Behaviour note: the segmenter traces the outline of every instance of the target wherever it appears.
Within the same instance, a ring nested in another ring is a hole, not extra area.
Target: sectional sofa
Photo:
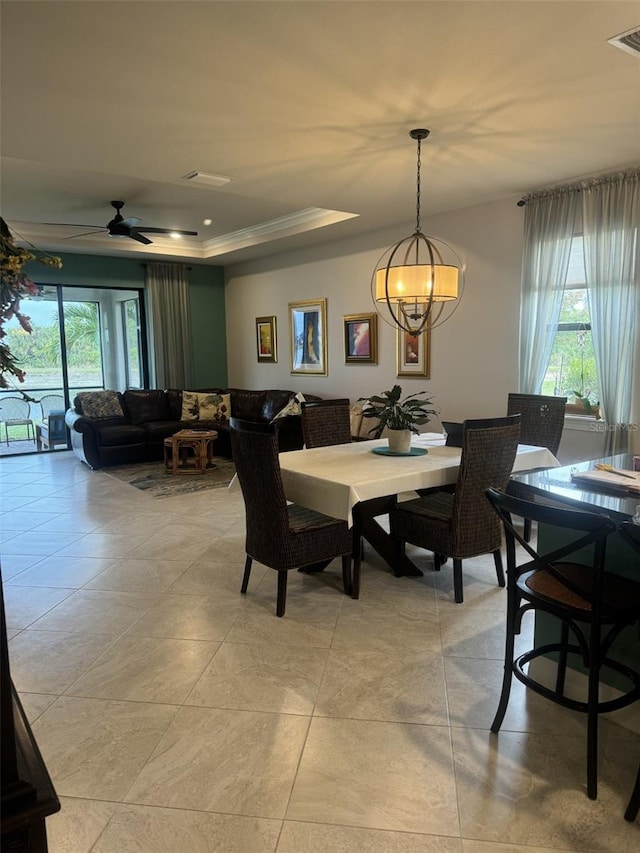
[[[219,433],[213,448],[215,455],[231,457],[229,418],[234,417],[255,421],[276,422],[280,451],[302,449],[303,442],[298,399],[319,399],[310,395],[303,396],[287,390],[250,390],[232,389],[201,389],[197,391],[170,390],[131,390],[120,393],[113,390],[79,393],[64,418],[70,432],[74,454],[94,470],[109,466],[162,459],[164,439],[183,429],[214,429]]]

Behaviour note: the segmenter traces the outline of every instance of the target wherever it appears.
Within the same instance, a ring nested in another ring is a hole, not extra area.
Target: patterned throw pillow
[[[305,401],[304,395],[298,392],[275,416],[274,420],[291,415],[301,415],[301,403]]]
[[[94,392],[78,392],[77,399],[83,415],[92,418],[121,417],[125,415],[117,392],[112,390],[106,390]]]
[[[214,421],[221,424],[228,422],[230,414],[230,394],[204,393],[198,393],[199,409],[199,420]]]
[[[187,391],[183,391],[182,396],[182,406],[181,419],[182,421],[199,420],[199,407],[198,394],[195,392]]]

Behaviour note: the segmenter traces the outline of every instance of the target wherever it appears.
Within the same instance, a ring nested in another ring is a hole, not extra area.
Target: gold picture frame
[[[377,313],[372,313],[345,315],[343,319],[344,329],[344,341],[345,363],[362,363],[377,364]]]
[[[277,362],[277,349],[276,316],[264,316],[256,318],[256,337],[257,359],[258,363]]]
[[[397,376],[411,376],[430,377],[430,351],[431,337],[429,332],[425,330],[419,336],[415,336],[398,327],[396,334],[397,366]]]
[[[327,375],[326,316],[326,298],[313,300],[289,303],[290,350],[291,358],[291,374],[319,375]]]

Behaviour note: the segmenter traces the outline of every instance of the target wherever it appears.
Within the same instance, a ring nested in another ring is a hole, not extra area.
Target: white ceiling
[[[422,215],[465,207],[638,163],[640,151],[640,60],[608,44],[606,39],[640,24],[638,2],[536,2],[467,0],[363,1],[217,2],[213,0],[101,0],[32,2],[2,0],[1,214],[16,231],[44,248],[89,253],[186,258],[219,265],[412,221],[415,210],[415,144],[407,134],[412,127],[429,127],[432,136],[423,145]],[[102,226],[113,217],[110,199],[125,200],[124,216],[140,216],[142,225],[197,230],[199,237],[180,241],[161,237],[146,249],[132,240],[99,235],[66,239],[85,230],[41,223],[77,223]],[[193,186],[181,177],[194,170],[232,177],[232,182],[217,188]],[[319,228],[309,209],[349,212],[353,218]]]

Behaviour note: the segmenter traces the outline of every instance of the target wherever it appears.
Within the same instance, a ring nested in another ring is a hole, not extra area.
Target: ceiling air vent
[[[197,184],[208,186],[222,186],[230,182],[231,178],[224,176],[211,174],[196,170],[189,173],[182,178]]]
[[[636,27],[625,32],[613,37],[607,40],[609,43],[637,57],[640,57],[640,27]]]

